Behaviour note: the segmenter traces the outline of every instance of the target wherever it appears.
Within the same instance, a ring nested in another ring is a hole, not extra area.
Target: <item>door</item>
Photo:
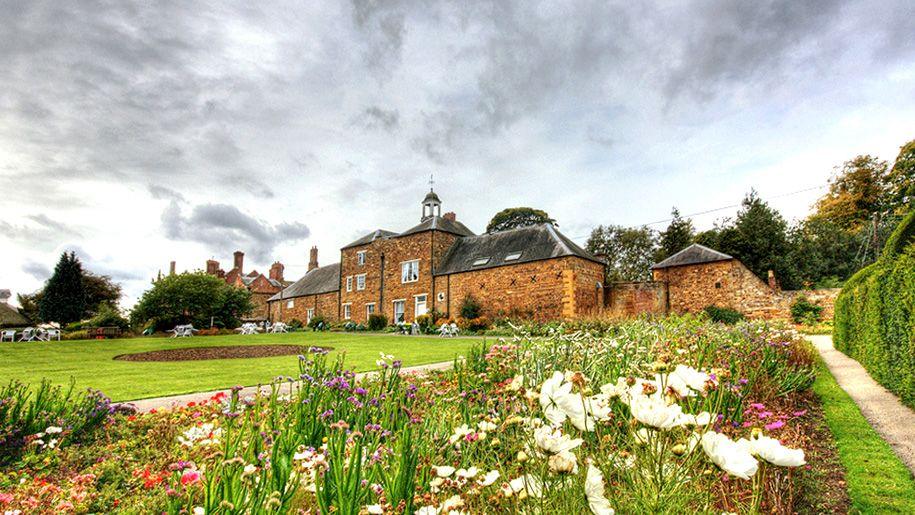
[[[415,312],[414,318],[424,315],[428,312],[427,307],[427,295],[416,295],[415,298]]]

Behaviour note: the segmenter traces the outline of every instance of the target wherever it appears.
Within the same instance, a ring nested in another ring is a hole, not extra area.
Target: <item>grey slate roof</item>
[[[340,283],[340,264],[336,263],[314,269],[305,274],[302,278],[275,295],[269,298],[268,301],[273,301],[304,296],[338,291]]]
[[[249,275],[245,275],[241,276],[242,282],[247,286],[254,282],[261,274],[258,274],[254,276]],[[275,287],[284,288],[285,284],[281,282],[271,278],[265,276],[268,282]]]
[[[471,236],[475,235],[472,231],[459,221],[447,219],[439,216],[432,216],[423,221],[419,224],[393,237],[409,235],[429,230],[436,230],[451,233],[460,236]]]
[[[651,267],[651,269],[660,269],[688,265],[716,262],[735,259],[731,256],[717,251],[696,243],[694,243]]]
[[[341,248],[344,249],[354,247],[370,243],[378,239],[386,238],[397,235],[396,232],[378,229],[358,239]]]
[[[576,256],[602,264],[603,262],[564,236],[551,223],[480,235],[458,238],[443,258],[441,266],[435,271],[435,275],[444,275],[568,256]],[[505,256],[518,252],[522,253],[519,259],[505,262]],[[489,257],[487,264],[473,266],[474,261]]]

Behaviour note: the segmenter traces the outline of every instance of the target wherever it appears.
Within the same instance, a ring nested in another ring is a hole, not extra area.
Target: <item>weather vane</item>
[[[430,178],[429,182],[430,186],[430,190],[433,190],[434,184],[433,174],[430,174]]]

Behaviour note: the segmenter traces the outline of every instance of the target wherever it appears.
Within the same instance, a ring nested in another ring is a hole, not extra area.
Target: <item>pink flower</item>
[[[0,503],[5,503],[3,504],[9,503],[13,501],[13,496],[12,494],[4,493],[0,493]]]
[[[797,411],[793,413],[793,416],[797,417],[801,417],[807,414],[807,410],[805,409],[806,410]]]
[[[201,477],[199,472],[195,470],[189,470],[184,472],[180,480],[182,485],[194,484],[200,481]]]
[[[772,430],[780,428],[784,426],[785,422],[781,420],[777,420],[777,421],[771,423],[764,426],[766,430]]]
[[[758,417],[760,419],[764,419],[772,415],[773,415],[773,413],[769,411],[759,412]]]
[[[765,408],[765,406],[763,404],[759,403],[752,403],[754,404],[750,404],[750,407],[757,410],[764,410]]]

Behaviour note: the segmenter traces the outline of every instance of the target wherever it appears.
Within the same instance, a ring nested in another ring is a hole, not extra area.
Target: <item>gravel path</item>
[[[208,399],[220,392],[230,394],[231,389],[226,389],[163,397],[151,398],[125,402],[121,404],[132,404],[141,412],[148,412],[154,409],[158,410],[167,409],[185,405],[191,402],[200,402]],[[401,368],[401,373],[421,373],[431,370],[443,370],[451,367],[453,362],[449,361],[410,367]],[[253,395],[257,392],[258,386],[245,387],[240,393],[241,396]],[[289,393],[291,384],[287,382],[280,386],[280,393]],[[361,378],[374,373],[374,372],[357,373],[357,378]],[[270,392],[270,385],[260,387],[262,392]]]
[[[817,349],[840,386],[855,402],[864,416],[876,431],[887,441],[894,451],[910,470],[915,474],[915,411],[902,404],[897,397],[875,381],[857,361],[834,349],[830,335],[817,335],[809,337]]]

